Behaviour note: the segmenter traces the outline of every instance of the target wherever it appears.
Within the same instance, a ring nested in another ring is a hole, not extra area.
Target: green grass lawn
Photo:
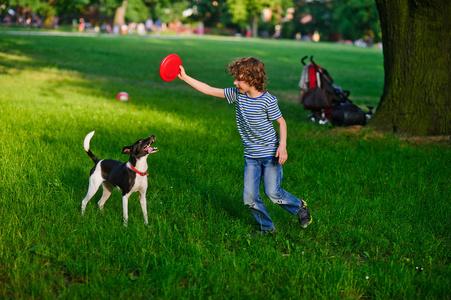
[[[313,125],[306,120],[307,113],[296,103],[301,56],[313,54],[318,63],[327,68],[338,84],[352,91],[351,99],[358,104],[376,105],[383,88],[383,59],[380,50],[356,48],[342,45],[301,43],[292,41],[246,40],[227,38],[161,38],[10,35],[3,29],[0,33],[0,241],[0,298],[82,298],[101,299],[118,298],[271,299],[448,298],[451,281],[450,252],[450,204],[451,152],[448,145],[413,145],[366,128],[356,134]],[[232,81],[224,69],[233,58],[255,55],[266,63],[270,89],[277,97],[288,125],[288,161],[284,168],[284,188],[307,200],[314,217],[314,224],[302,231],[297,220],[264,198],[278,231],[274,236],[258,236],[252,218],[242,203],[242,148],[235,124],[233,107],[220,100],[203,96],[179,81],[163,83],[156,72],[161,58],[173,51],[181,55],[188,74],[217,87],[231,87]],[[88,205],[85,217],[80,215],[80,203],[86,192],[91,161],[82,149],[83,138],[90,130],[97,130],[90,147],[98,157],[125,160],[121,148],[148,134],[156,134],[159,152],[149,158],[150,171],[148,197],[149,225],[144,226],[137,196],[132,197],[129,204],[129,226],[123,227],[120,193],[116,191],[101,213],[96,206],[100,192]],[[124,90],[130,94],[131,102],[121,103],[113,99],[116,93]]]

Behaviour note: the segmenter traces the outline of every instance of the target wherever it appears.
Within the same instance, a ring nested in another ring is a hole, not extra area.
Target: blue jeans
[[[259,194],[260,184],[262,178],[263,180],[265,193],[271,201],[279,205],[290,213],[295,214],[299,211],[301,203],[299,199],[281,188],[281,183],[283,175],[283,170],[276,157],[254,159],[250,158],[245,158],[244,177],[244,189],[243,196],[244,204],[250,208],[251,212],[259,225],[262,231],[274,230],[275,227]]]

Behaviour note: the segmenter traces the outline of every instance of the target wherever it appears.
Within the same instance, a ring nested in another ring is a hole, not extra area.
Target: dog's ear
[[[125,146],[124,148],[123,146],[122,153],[125,154],[130,154],[132,149],[132,146]]]

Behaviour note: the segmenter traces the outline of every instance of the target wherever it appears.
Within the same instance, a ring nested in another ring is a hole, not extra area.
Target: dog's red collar
[[[148,174],[147,170],[146,172],[142,172],[137,169],[132,165],[129,162],[127,165],[130,169],[136,173],[141,176],[147,176]]]

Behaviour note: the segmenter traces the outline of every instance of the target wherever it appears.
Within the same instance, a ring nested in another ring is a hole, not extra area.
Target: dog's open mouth
[[[146,146],[144,150],[149,154],[152,154],[158,152],[158,148],[157,147],[153,147],[149,145],[147,146]]]

